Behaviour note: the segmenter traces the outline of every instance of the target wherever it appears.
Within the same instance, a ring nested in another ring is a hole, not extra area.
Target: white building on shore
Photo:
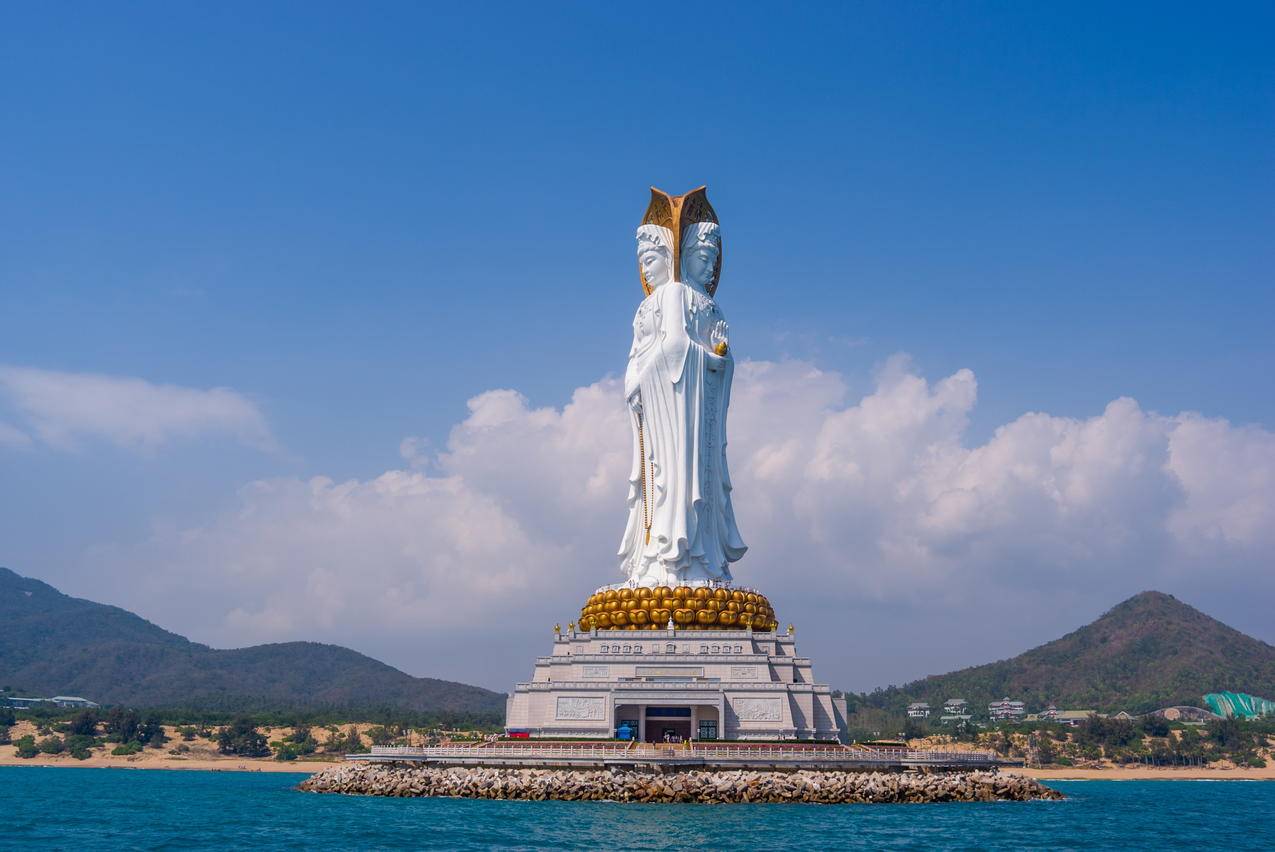
[[[1022,721],[1026,715],[1025,702],[1011,700],[1006,697],[998,701],[989,702],[988,713],[990,719],[994,722],[1006,721],[1015,722]]]
[[[7,698],[0,695],[0,705],[6,704],[13,709],[23,710],[43,707],[76,708],[90,709],[100,707],[98,703],[76,696],[56,696],[49,698],[12,696]]]
[[[971,720],[972,715],[969,711],[968,704],[964,699],[958,698],[953,698],[947,700],[944,704],[939,722],[946,724],[967,722]]]

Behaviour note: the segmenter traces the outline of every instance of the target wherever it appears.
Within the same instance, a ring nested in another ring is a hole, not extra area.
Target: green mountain
[[[1094,622],[1056,640],[1009,659],[923,679],[863,696],[865,705],[902,713],[910,701],[925,701],[936,711],[947,698],[965,698],[976,715],[986,712],[987,702],[1006,697],[1026,702],[1029,713],[1054,703],[1061,709],[1143,712],[1174,705],[1201,706],[1205,693],[1229,691],[1275,696],[1275,647],[1239,632],[1163,592],[1147,591],[1120,603]]]
[[[0,683],[41,697],[57,694],[80,695],[100,703],[235,712],[318,710],[364,711],[403,710],[426,714],[464,715],[497,721],[503,718],[505,695],[477,687],[429,678],[417,678],[344,647],[310,642],[294,642],[225,650],[212,649],[165,630],[125,610],[65,595],[48,585],[0,567]]]

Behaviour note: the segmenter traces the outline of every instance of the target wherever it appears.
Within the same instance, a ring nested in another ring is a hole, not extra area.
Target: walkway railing
[[[996,760],[995,754],[989,752],[833,747],[820,748],[772,746],[735,747],[723,745],[662,746],[651,744],[633,744],[623,748],[600,744],[563,744],[540,746],[505,746],[498,749],[480,749],[473,747],[441,746],[432,747],[374,746],[369,755],[374,758],[435,759],[468,759],[472,760],[516,758],[555,760],[596,760],[610,755],[626,760],[643,758],[672,760],[699,759],[730,762],[812,762],[906,764],[985,764]]]

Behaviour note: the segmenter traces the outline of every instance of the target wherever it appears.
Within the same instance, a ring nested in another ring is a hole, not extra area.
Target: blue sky
[[[200,430],[144,447],[89,429],[59,447],[37,437],[18,397],[0,398],[0,418],[33,439],[0,456],[0,564],[162,618],[160,604],[130,597],[134,582],[101,566],[102,547],[123,564],[157,528],[202,528],[236,507],[247,482],[316,477],[364,481],[404,465],[399,444],[410,435],[441,452],[473,397],[493,388],[516,388],[535,406],[564,406],[574,391],[621,371],[638,294],[631,240],[651,183],[676,193],[706,182],[727,234],[722,299],[738,354],[762,362],[803,361],[842,378],[848,404],[873,391],[890,357],[907,352],[913,372],[934,382],[968,367],[979,383],[963,442],[976,447],[1027,411],[1083,420],[1125,395],[1149,413],[1195,412],[1264,434],[1275,428],[1271,269],[1275,267],[1275,62],[1269,49],[1275,17],[1269,5],[798,4],[781,14],[774,5],[456,4],[221,4],[214,8],[135,3],[9,7],[0,35],[4,109],[0,164],[0,366],[134,378],[159,386],[231,389],[258,410],[270,439],[244,438],[255,426]],[[865,676],[838,671],[855,688],[982,658],[991,637],[935,663],[921,648]],[[1210,600],[1212,613],[1261,634],[1263,620],[1239,581]],[[397,636],[366,637],[338,626],[308,638],[358,641],[389,658]],[[235,628],[210,621],[198,639],[234,645]],[[1044,625],[1066,627],[1096,615],[1091,602]],[[598,583],[610,580],[610,551],[597,554]],[[283,627],[244,638],[303,638]],[[907,595],[878,602],[909,611]]]

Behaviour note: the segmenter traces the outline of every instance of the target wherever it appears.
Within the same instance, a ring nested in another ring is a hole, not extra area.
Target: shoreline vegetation
[[[437,730],[416,730],[364,722],[324,725],[260,725],[245,717],[223,725],[171,725],[152,715],[143,716],[128,710],[82,711],[62,720],[43,718],[5,719],[0,707],[0,766],[26,766],[313,773],[342,762],[346,754],[366,751],[370,745],[411,740],[415,744],[447,742],[446,734]]]
[[[987,727],[979,722],[933,728],[922,720],[907,719],[896,726],[902,728],[900,739],[915,748],[990,750],[1004,758],[1020,760],[1028,767],[1082,773],[1088,771],[1194,769],[1209,772],[1249,769],[1263,770],[1275,764],[1275,718],[1244,720],[1229,718],[1214,719],[1205,724],[1168,720],[1153,715],[1132,720],[1091,715],[1074,726],[1045,721],[1003,722]]]
[[[319,773],[346,764],[344,756],[378,745],[476,745],[495,734],[486,731],[357,722],[308,724],[242,717],[220,723],[172,724],[157,712],[117,708],[57,714],[24,714],[21,719],[0,707],[0,766],[27,766],[226,771]],[[969,732],[965,735],[935,734],[908,739],[908,746],[924,749],[990,749],[1007,758],[1025,761],[1025,766],[1002,766],[1000,772],[1045,780],[1275,780],[1275,719],[1245,723],[1225,719],[1197,728],[1148,719],[1139,724],[1095,717],[1073,729],[1032,725]]]
[[[346,764],[342,759],[324,760],[300,760],[283,762],[268,758],[209,757],[196,759],[157,755],[124,757],[98,756],[83,760],[62,756],[41,755],[31,759],[16,758],[11,749],[0,746],[0,767],[21,766],[25,767],[189,771],[272,772],[313,774]],[[1275,767],[1253,768],[1166,767],[1044,768],[1008,767],[1000,770],[1001,774],[1021,776],[1043,781],[1125,780],[1206,781],[1275,781]]]

